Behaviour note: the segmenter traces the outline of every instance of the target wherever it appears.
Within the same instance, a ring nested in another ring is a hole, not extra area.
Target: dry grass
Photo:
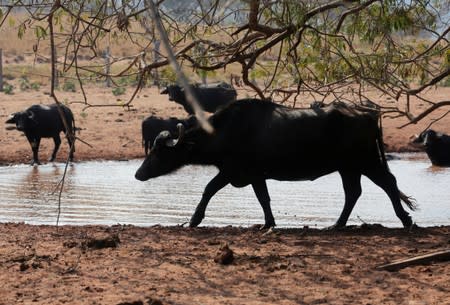
[[[3,69],[7,80],[11,82],[17,87],[17,80],[26,76],[30,82],[37,82],[43,84],[49,84],[51,67],[48,61],[43,60],[43,58],[50,59],[49,43],[48,39],[44,39],[39,42],[38,53],[33,53],[33,47],[37,42],[33,26],[27,29],[20,40],[17,35],[19,25],[25,18],[25,14],[15,14],[11,17],[15,22],[5,22],[0,29],[0,45],[3,49],[4,65]],[[138,46],[130,42],[125,33],[117,32],[117,36],[112,34],[97,41],[96,48],[99,55],[105,50],[107,45],[110,46],[112,58],[130,57],[136,55],[141,51]],[[275,67],[275,54],[279,52],[275,49],[261,57],[253,71],[254,76],[261,83]],[[226,69],[211,72],[208,76],[210,81],[229,81],[232,75],[240,75],[242,67],[237,63],[229,65]],[[94,70],[103,72],[104,61],[101,57],[91,60],[92,53],[87,50],[80,50],[79,55],[79,64]],[[137,22],[131,22],[129,30],[137,36],[142,47],[148,42],[143,34],[143,30]],[[135,77],[138,72],[137,67],[133,67],[130,71],[129,79],[115,79],[120,86],[136,85]],[[94,75],[90,72],[79,70],[82,79],[88,83],[96,82],[103,83],[104,79]],[[292,76],[283,74],[276,77],[275,82],[278,86],[287,87],[293,84]],[[222,33],[212,33],[203,28],[206,36],[216,41],[224,41],[230,39]],[[65,53],[63,36],[59,35],[57,39],[59,61],[63,62]],[[114,74],[124,70],[131,60],[114,63],[111,68],[111,73]],[[186,65],[184,71],[192,81],[199,82],[200,78],[196,71]],[[74,68],[61,74],[63,81],[70,81],[77,82]],[[419,47],[426,44],[426,41],[410,37],[405,37],[401,39]],[[359,42],[356,48],[369,52],[372,47]],[[175,79],[169,79],[166,72],[171,69],[167,67],[160,70],[160,75],[166,75],[166,80],[170,82]],[[34,25],[39,25],[45,28],[47,23],[43,21]],[[62,22],[65,29],[71,28],[67,22]],[[442,59],[438,58],[432,62],[436,65]],[[57,68],[60,72],[64,69],[61,63]],[[190,42],[187,40],[179,46]]]
[[[43,84],[49,84],[51,75],[49,39],[42,39],[38,45],[38,50],[35,54],[32,47],[38,43],[33,27],[26,30],[22,38],[17,37],[19,25],[25,18],[25,14],[15,14],[10,18],[15,22],[5,22],[0,29],[0,45],[3,51],[3,71],[6,81],[18,88],[18,80],[25,77],[31,82],[37,82]],[[98,40],[96,46],[97,53],[101,55],[109,44],[112,58],[133,57],[141,51],[138,46],[132,43],[126,38],[124,33],[120,33],[117,37],[113,35]],[[104,72],[104,60],[100,57],[92,59],[93,54],[87,50],[80,50],[78,57],[79,64],[92,70]],[[72,81],[77,83],[75,69],[71,68],[62,74],[65,51],[63,38],[60,34],[56,39],[57,46],[61,46],[57,50],[60,64],[58,66],[62,81]],[[209,73],[208,78],[212,81],[230,81],[230,74],[240,74],[240,64],[231,64],[224,70]],[[136,81],[137,67],[133,67],[129,72],[130,76],[121,77],[113,79],[121,86],[134,85]],[[79,70],[81,78],[89,84],[98,81],[103,85],[104,79],[87,71]],[[111,74],[116,74],[126,69],[132,60],[116,62],[111,67]],[[200,77],[190,68],[185,66],[184,71],[192,81],[200,82]],[[143,32],[135,22],[131,24],[130,31],[136,33]],[[168,75],[169,67],[159,69],[161,75]],[[142,46],[148,43],[143,36],[139,39]],[[34,24],[45,28],[47,23],[43,22]],[[68,28],[68,23],[64,26]]]

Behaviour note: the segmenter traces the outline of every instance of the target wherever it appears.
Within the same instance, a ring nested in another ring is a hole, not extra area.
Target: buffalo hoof
[[[192,217],[189,223],[189,227],[197,227],[201,222],[203,218],[204,217]]]
[[[41,163],[37,160],[33,160],[30,164],[31,166],[36,165],[41,165]]]
[[[419,227],[416,223],[412,223],[408,228],[405,227],[406,230],[407,228],[410,232],[417,229],[420,229],[420,225]]]
[[[401,219],[402,221],[403,226],[405,229],[409,229],[413,227],[414,225],[415,227],[415,223],[412,220],[412,219],[409,215],[407,216],[403,219]]]
[[[191,228],[195,228],[196,227],[201,223],[199,222],[194,222],[190,221],[189,223],[189,227]]]
[[[275,223],[267,223],[263,225],[260,228],[260,230],[264,230],[268,229],[269,230],[273,229],[276,225]]]

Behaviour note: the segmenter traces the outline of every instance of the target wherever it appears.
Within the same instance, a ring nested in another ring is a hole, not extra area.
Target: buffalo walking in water
[[[267,101],[252,99],[246,99],[235,102],[211,116],[209,120],[214,129],[213,133],[208,133],[198,126],[185,130],[183,125],[179,125],[178,137],[168,131],[161,132],[155,140],[155,145],[135,174],[136,179],[143,181],[169,173],[187,164],[214,165],[219,169],[219,173],[207,184],[202,197],[190,221],[190,226],[194,227],[200,224],[205,215],[205,211],[209,201],[219,190],[229,184],[238,187],[251,185],[263,210],[265,219],[265,227],[275,226],[266,180],[271,179],[290,181],[303,180],[313,180],[336,171],[341,175],[345,196],[344,208],[334,227],[344,227],[356,203],[362,192],[360,180],[363,174],[386,192],[390,199],[396,214],[405,227],[411,227],[413,223],[411,217],[403,208],[401,200],[410,208],[414,209],[414,203],[398,189],[395,177],[390,171],[385,157],[381,133],[378,123],[378,113],[373,111],[361,111],[342,105],[332,105],[317,109],[308,109],[302,110],[289,108]]]

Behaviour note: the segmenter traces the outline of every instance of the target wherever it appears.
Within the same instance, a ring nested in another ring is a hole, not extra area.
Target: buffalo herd
[[[237,94],[233,87],[225,83],[210,85],[191,85],[193,91],[202,109],[213,114],[207,119],[215,131],[208,133],[198,124],[192,108],[186,99],[183,88],[177,85],[170,85],[160,93],[169,95],[169,100],[180,103],[189,115],[185,118],[163,118],[151,115],[142,121],[142,143],[146,157],[136,173],[134,178],[143,181],[170,173],[187,164],[212,165],[219,170],[218,174],[208,183],[189,223],[192,228],[199,225],[205,216],[205,211],[210,200],[219,190],[230,184],[235,187],[251,186],[263,210],[266,228],[275,226],[266,180],[271,179],[286,181],[313,180],[336,171],[341,176],[345,197],[343,210],[333,227],[339,228],[344,227],[361,193],[361,176],[367,177],[387,194],[400,221],[407,229],[414,224],[401,202],[414,211],[415,205],[411,199],[398,189],[396,180],[387,163],[379,120],[379,110],[371,104],[366,107],[359,108],[339,102],[326,105],[321,102],[314,102],[309,109],[293,109],[266,100],[250,99],[236,100]],[[13,113],[6,123],[15,124],[15,128],[24,133],[31,146],[33,157],[31,164],[40,164],[38,155],[41,138],[53,138],[55,146],[50,161],[54,160],[61,143],[60,132],[66,133],[70,150],[69,159],[73,160],[75,123],[73,114],[67,106],[60,104],[46,105],[34,105],[23,111]],[[428,129],[415,138],[414,144],[423,146],[433,165],[450,167],[450,136]]]

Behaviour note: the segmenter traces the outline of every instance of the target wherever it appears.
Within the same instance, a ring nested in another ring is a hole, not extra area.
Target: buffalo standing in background
[[[187,164],[214,165],[219,169],[219,173],[209,182],[197,207],[190,221],[190,226],[194,227],[201,223],[208,203],[215,193],[228,184],[238,187],[251,185],[263,210],[265,219],[265,227],[271,227],[276,224],[270,206],[270,198],[266,184],[267,179],[291,181],[304,180],[314,180],[322,176],[338,171],[341,177],[345,194],[345,202],[343,210],[334,227],[344,227],[358,198],[362,193],[360,181],[362,175],[366,176],[385,191],[392,203],[396,214],[405,228],[413,225],[412,219],[402,206],[402,199],[410,209],[414,209],[414,203],[398,189],[395,178],[389,169],[386,160],[376,111],[364,112],[342,105],[334,105],[316,109],[299,110],[285,107],[271,102],[252,99],[246,99],[235,102],[211,116],[209,120],[215,131],[211,135],[198,126],[184,131],[183,125],[178,125],[180,130],[178,138],[166,130],[161,132],[155,140],[155,146],[135,174],[136,179],[143,181],[169,173]]]
[[[145,155],[148,155],[149,150],[152,148],[154,141],[160,132],[167,130],[173,134],[178,135],[177,124],[181,123],[187,128],[193,127],[197,121],[195,116],[190,116],[186,119],[180,119],[172,117],[167,119],[162,118],[154,116],[150,116],[142,121],[142,142],[145,151]]]
[[[442,133],[437,132],[431,129],[428,129],[420,134],[413,142],[413,144],[420,145],[424,146],[427,154],[432,164],[437,166],[450,167],[450,136]]]
[[[212,113],[216,112],[220,108],[225,106],[235,101],[237,96],[236,90],[231,86],[225,83],[217,83],[219,84],[199,85],[190,85],[200,105],[204,111]],[[177,103],[183,106],[186,112],[192,115],[194,112],[191,105],[187,102],[184,90],[184,88],[178,85],[170,85],[160,93],[169,95],[169,100]]]
[[[54,161],[61,143],[60,134],[61,131],[65,133],[73,134],[75,127],[74,117],[71,110],[66,106],[60,105],[67,123],[70,130],[68,132],[64,125],[56,104],[50,105],[33,105],[24,111],[13,113],[10,118],[5,122],[8,124],[15,124],[17,130],[24,132],[31,146],[33,154],[33,159],[31,164],[40,164],[38,154],[41,138],[53,138],[55,146],[53,152],[49,161]],[[72,162],[73,159],[73,154],[75,150],[73,146],[69,157]],[[70,136],[67,136],[69,147],[72,147],[72,140]]]

